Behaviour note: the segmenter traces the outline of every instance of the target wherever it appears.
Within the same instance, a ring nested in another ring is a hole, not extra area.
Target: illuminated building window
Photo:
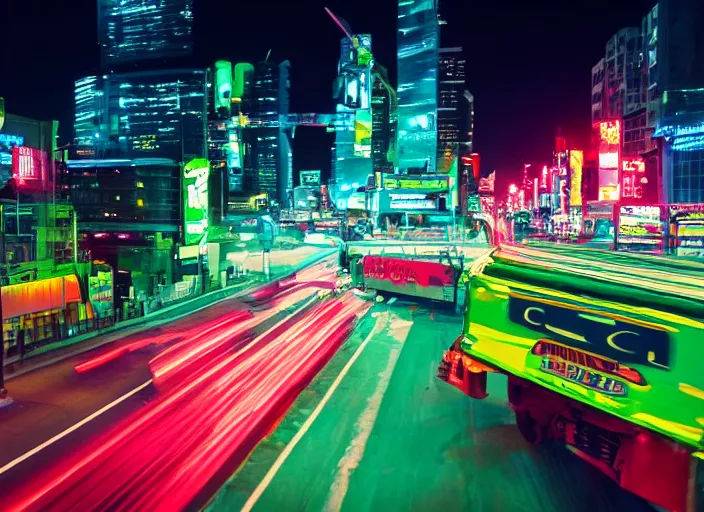
[[[140,198],[138,198],[136,202],[137,207],[144,207],[144,199]]]

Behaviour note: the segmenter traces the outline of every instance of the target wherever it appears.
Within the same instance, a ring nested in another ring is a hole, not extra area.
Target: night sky
[[[590,121],[590,68],[603,56],[606,39],[621,27],[638,25],[655,0],[632,0],[623,3],[610,0],[589,0],[516,2],[441,0],[441,12],[449,24],[443,28],[443,46],[464,46],[468,67],[468,86],[476,101],[475,150],[482,154],[483,174],[495,168],[500,182],[514,178],[526,163],[547,164],[557,126],[576,144],[584,144],[588,139]],[[375,58],[387,67],[395,83],[396,0],[306,0],[298,2],[263,0],[195,0],[195,24],[196,52],[190,64],[205,66],[220,58],[253,62],[263,59],[271,48],[271,59],[292,61],[292,112],[333,112],[332,85],[336,70],[341,32],[323,10],[324,5],[346,20],[357,33],[371,33]],[[5,98],[8,112],[36,118],[60,120],[62,141],[67,143],[72,131],[72,81],[97,69],[99,62],[96,28],[96,0],[0,0],[0,96]]]

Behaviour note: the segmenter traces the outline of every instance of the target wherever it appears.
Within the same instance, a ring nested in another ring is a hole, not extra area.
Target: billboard
[[[417,189],[437,191],[449,191],[449,180],[447,176],[436,176],[438,177],[426,178],[386,178],[384,181],[384,188],[390,190],[395,190],[402,189],[409,190]]]
[[[15,180],[18,187],[30,187],[35,188],[43,186],[47,180],[49,169],[49,158],[46,152],[36,149],[23,146],[16,146],[12,148],[12,176]]]
[[[356,110],[354,125],[355,132],[354,155],[367,158],[371,158],[372,117],[371,109]]]
[[[569,165],[570,169],[570,206],[574,207],[578,207],[582,205],[582,175],[583,171],[584,155],[583,151],[573,150],[569,153],[570,163]]]
[[[184,211],[185,237],[185,245],[191,245],[200,242],[206,232],[208,225],[208,211],[209,207],[208,194],[209,164],[207,159],[199,158],[191,161],[184,166],[183,175]]]
[[[301,186],[319,186],[321,183],[321,170],[301,170],[300,173],[300,182]]]
[[[429,197],[425,194],[407,194],[409,193],[395,194],[392,193],[388,195],[390,200],[389,205],[390,210],[433,210],[437,209],[437,204],[435,199]]]
[[[665,234],[663,218],[664,212],[662,206],[622,206],[619,208],[618,237],[618,243],[620,247],[627,247],[631,248],[634,246],[644,247],[647,249],[662,249]]]

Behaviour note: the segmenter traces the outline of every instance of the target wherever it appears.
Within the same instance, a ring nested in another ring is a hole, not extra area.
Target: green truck
[[[533,445],[551,440],[566,444],[568,449],[612,478],[619,486],[667,510],[683,512],[704,511],[704,265],[661,257],[623,253],[565,245],[528,246],[501,247],[475,263],[467,274],[468,289],[463,332],[444,355],[438,376],[476,400],[486,397],[488,373],[507,376],[508,395],[520,434]]]

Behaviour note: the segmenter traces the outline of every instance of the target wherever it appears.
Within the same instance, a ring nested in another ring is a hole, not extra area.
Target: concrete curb
[[[128,320],[114,325],[108,328],[47,345],[29,354],[21,360],[16,356],[5,361],[5,382],[25,374],[57,363],[63,360],[101,347],[119,340],[130,335],[180,319],[229,299],[233,299],[244,295],[259,287],[292,275],[333,255],[337,249],[318,253],[308,257],[291,269],[278,272],[272,272],[271,280],[257,279],[248,283],[243,283],[223,289],[213,291],[163,309],[146,316]],[[63,349],[67,350],[53,358],[9,372],[14,364],[29,363],[32,359],[49,353],[55,350],[59,353]],[[181,308],[185,310],[184,314],[174,317],[158,318]],[[83,343],[102,336],[108,337],[100,343],[82,345]],[[206,302],[198,308],[195,304],[199,302]]]

